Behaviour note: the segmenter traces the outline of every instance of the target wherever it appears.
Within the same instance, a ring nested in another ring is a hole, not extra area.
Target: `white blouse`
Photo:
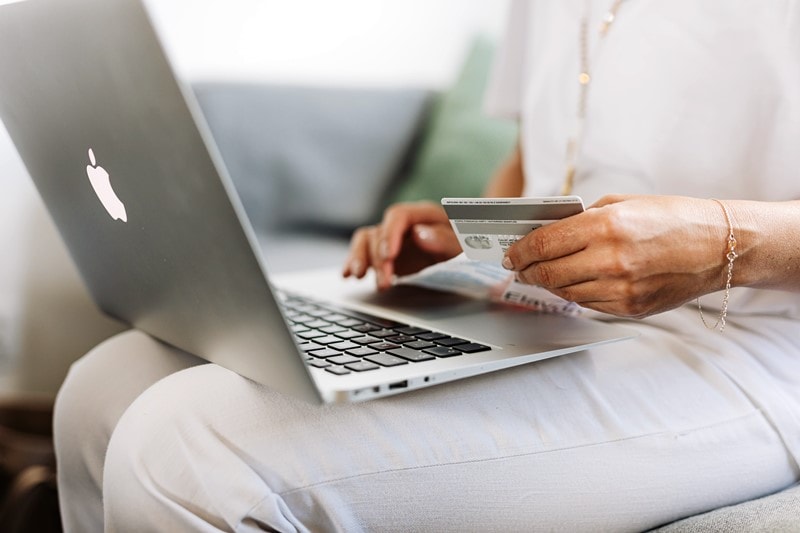
[[[590,11],[588,58],[592,80],[588,92],[585,126],[576,160],[575,192],[589,205],[605,193],[640,193],[757,200],[800,199],[800,0],[624,0],[605,38],[599,39],[599,25],[614,0],[513,0],[508,28],[487,97],[487,109],[494,114],[520,118],[527,195],[558,195],[565,177],[567,140],[574,134],[579,94],[581,18]],[[773,291],[734,288],[730,312],[784,314],[800,318],[800,295]],[[708,306],[718,299],[708,296]]]

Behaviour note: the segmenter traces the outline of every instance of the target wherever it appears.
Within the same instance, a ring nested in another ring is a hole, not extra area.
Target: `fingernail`
[[[384,284],[385,277],[383,273],[379,270],[375,272],[376,278],[376,283],[380,289]]]
[[[511,260],[507,255],[503,258],[502,265],[506,270],[513,270],[513,264]]]
[[[349,269],[352,274],[356,276],[360,276],[362,274],[362,270],[361,263],[359,260],[352,260],[349,265]]]
[[[389,258],[389,246],[388,241],[384,240],[380,242],[379,249],[379,253],[381,257],[381,258],[385,259]]]
[[[424,226],[418,226],[416,229],[417,237],[421,240],[428,241],[433,239],[434,235],[432,231],[428,227]]]

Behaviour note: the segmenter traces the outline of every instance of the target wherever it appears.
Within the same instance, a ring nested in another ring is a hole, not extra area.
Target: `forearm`
[[[733,285],[796,291],[800,291],[800,201],[778,202],[726,201],[732,216],[738,256],[734,264]]]
[[[505,197],[518,197],[522,195],[524,184],[523,163],[521,150],[518,144],[511,155],[495,173],[484,192],[483,196],[492,198]]]

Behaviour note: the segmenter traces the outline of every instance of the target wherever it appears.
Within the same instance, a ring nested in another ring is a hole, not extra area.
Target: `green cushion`
[[[397,201],[431,200],[438,201],[443,197],[454,196],[472,197],[481,196],[489,179],[497,168],[511,153],[516,143],[518,130],[516,122],[491,118],[483,114],[483,97],[491,70],[493,46],[486,38],[478,38],[474,43],[454,86],[437,101],[423,135],[418,156],[412,165],[410,175],[397,190],[392,200]]]

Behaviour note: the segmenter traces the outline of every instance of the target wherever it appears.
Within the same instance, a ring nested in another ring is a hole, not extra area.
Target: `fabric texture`
[[[287,87],[252,84],[206,83],[194,85],[194,90],[221,154],[251,221],[257,231],[302,226],[320,226],[347,231],[371,222],[378,216],[385,202],[384,193],[395,180],[426,113],[431,93],[420,89],[367,89]]]
[[[71,466],[57,469],[61,517],[66,531],[84,532],[103,531],[102,521],[97,519],[103,515],[102,500],[96,497],[101,491],[106,449],[119,417],[140,394],[161,378],[205,361],[184,352],[170,348],[144,334],[131,335],[127,332],[98,346],[84,358],[74,363],[58,394],[54,416],[54,433],[57,455],[62,464]],[[117,344],[120,339],[125,339],[126,350],[107,349],[108,343]],[[127,358],[132,353],[136,353],[137,363],[131,367]],[[103,353],[102,357],[94,357],[92,353]],[[72,505],[79,500],[81,505]],[[123,379],[112,379],[123,375]]]
[[[77,378],[109,381],[105,369],[110,364],[126,367],[129,387],[145,390],[120,417],[116,409],[95,409],[91,418],[74,411],[61,427],[71,427],[71,446],[103,473],[107,531],[187,530],[198,531],[256,531],[267,526],[280,531],[529,531],[533,522],[542,530],[642,531],[684,517],[775,492],[794,482],[799,474],[779,434],[746,394],[715,364],[716,348],[690,308],[664,319],[632,323],[642,334],[634,340],[408,394],[362,404],[316,407],[272,392],[215,365],[194,366],[190,359],[179,372],[147,360],[166,355],[140,332],[123,333],[85,358],[70,376],[72,403],[79,393]],[[87,429],[114,427],[106,461],[93,450],[108,437]],[[721,341],[725,351],[747,353],[735,347],[751,333],[738,330]],[[69,468],[71,490],[83,482],[98,491],[87,477]],[[103,524],[103,519],[81,507],[83,524]],[[675,328],[683,330],[683,341],[666,353]],[[766,318],[750,322],[757,329],[772,321]],[[764,328],[763,339],[773,336],[771,328]]]
[[[795,485],[790,488],[773,495],[736,505],[726,507],[680,521],[658,529],[658,533],[695,533],[734,532],[745,531],[751,533],[790,533],[800,530],[800,485]]]
[[[404,201],[429,200],[438,201],[447,196],[473,197],[481,196],[489,179],[500,164],[509,156],[516,142],[518,129],[514,121],[488,117],[483,110],[483,100],[495,48],[487,38],[477,38],[473,44],[456,82],[437,102],[432,112],[411,170],[392,199],[392,203]]]

